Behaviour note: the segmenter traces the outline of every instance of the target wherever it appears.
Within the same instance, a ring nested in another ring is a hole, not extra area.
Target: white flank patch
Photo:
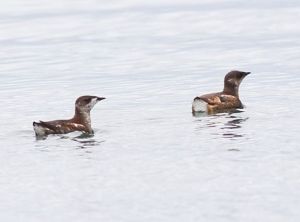
[[[193,113],[194,112],[207,112],[207,103],[204,101],[200,99],[195,99],[192,104]]]
[[[33,127],[35,132],[37,136],[44,136],[45,134],[45,128],[42,127],[37,124],[36,123]]]

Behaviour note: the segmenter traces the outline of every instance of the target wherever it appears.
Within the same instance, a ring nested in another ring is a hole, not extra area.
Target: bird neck
[[[226,86],[225,84],[223,91],[224,94],[233,95],[231,96],[239,97],[239,86]]]
[[[89,128],[89,129],[91,128],[91,124],[90,111],[84,111],[80,109],[77,106],[75,109],[75,114],[72,120],[76,123],[81,124]]]

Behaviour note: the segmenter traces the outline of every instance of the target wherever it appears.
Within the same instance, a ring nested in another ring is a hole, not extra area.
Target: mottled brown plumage
[[[222,92],[214,93],[207,94],[196,97],[193,102],[192,109],[193,113],[200,112],[205,112],[209,114],[214,113],[220,112],[224,112],[230,110],[239,108],[243,108],[243,105],[239,98],[239,87],[242,80],[251,72],[231,71],[225,76],[224,81],[224,88]]]
[[[106,98],[103,97],[91,96],[81,96],[76,100],[75,105],[75,113],[74,117],[68,120],[57,120],[44,122],[44,121],[37,122],[33,122],[33,125],[36,136],[46,136],[50,134],[63,134],[72,132],[76,131],[80,131],[86,133],[92,134],[93,132],[91,125],[90,112],[96,103]]]

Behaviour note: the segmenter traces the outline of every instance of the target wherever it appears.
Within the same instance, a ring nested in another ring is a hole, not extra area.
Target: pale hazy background
[[[300,31],[300,1],[241,1],[210,0],[204,1],[186,0],[124,1],[50,0],[40,1],[2,0],[0,4],[0,94],[1,101],[0,162],[0,221],[49,222],[70,221],[142,222],[146,221],[179,222],[210,221],[287,222],[300,220],[300,156],[299,145]],[[77,133],[64,136],[50,136],[47,140],[36,141],[32,128],[32,121],[68,118],[73,115],[74,102],[77,97],[85,94],[104,96],[108,99],[98,104],[92,112],[92,123],[96,132],[94,138],[77,138]],[[233,69],[253,72],[242,82],[239,95],[246,106],[244,112],[194,118],[191,113],[191,101],[196,95],[222,90],[224,74]]]

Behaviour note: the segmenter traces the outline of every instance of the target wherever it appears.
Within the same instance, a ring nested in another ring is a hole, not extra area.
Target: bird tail
[[[207,102],[206,102],[200,98],[198,97],[196,97],[193,102],[192,105],[192,109],[193,113],[198,112],[207,112]]]
[[[35,132],[35,134],[37,137],[41,137],[46,136],[46,128],[44,127],[43,126],[41,122],[33,122],[33,128]]]

